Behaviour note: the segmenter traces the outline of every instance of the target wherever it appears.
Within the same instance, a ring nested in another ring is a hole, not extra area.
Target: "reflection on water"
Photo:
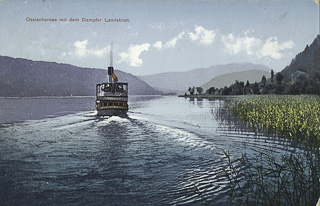
[[[173,97],[147,96],[134,96],[129,99],[130,109],[127,117],[96,117],[93,111],[88,111],[89,99],[65,100],[64,105],[69,105],[61,111],[72,111],[72,108],[77,108],[76,113],[48,118],[39,115],[42,119],[10,124],[0,127],[0,205],[178,205],[182,204],[191,205],[198,205],[205,200],[212,205],[228,205],[228,193],[227,180],[223,174],[227,167],[227,163],[223,151],[227,150],[235,157],[239,156],[248,147],[267,149],[273,148],[277,151],[287,151],[290,145],[279,145],[279,140],[260,136],[249,130],[243,130],[238,123],[224,114],[223,107],[228,102],[221,99],[188,99]],[[40,100],[42,105],[46,100]],[[15,112],[20,109],[16,107]]]
[[[54,117],[84,111],[92,111],[95,107],[95,102],[94,104],[95,97],[45,97],[23,98],[0,98],[0,125],[5,123],[21,121],[38,119]]]
[[[248,136],[245,138],[251,141],[244,141],[240,140],[241,143],[249,148],[259,147],[264,150],[275,151],[277,147],[281,153],[287,150],[293,152],[297,150],[297,144],[291,140],[279,137],[276,135],[271,136],[258,129],[250,127],[250,125],[240,120],[233,116],[230,110],[230,106],[232,103],[232,99],[227,99],[223,101],[221,106],[216,109],[212,111],[215,117],[219,123],[219,130],[223,131],[227,134],[228,133],[232,134],[234,132],[238,134],[242,134],[244,136]]]

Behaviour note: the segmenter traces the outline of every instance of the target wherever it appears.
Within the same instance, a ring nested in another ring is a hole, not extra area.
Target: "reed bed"
[[[249,156],[245,151],[239,159],[233,159],[229,153],[225,152],[228,162],[229,167],[225,172],[228,179],[231,191],[230,200],[230,205],[315,205],[318,200],[320,192],[319,176],[320,160],[319,148],[320,142],[320,96],[246,96],[241,97],[234,101],[229,110],[233,116],[245,123],[255,130],[269,135],[292,139],[293,141],[298,143],[302,152],[287,154],[275,154],[271,151],[260,151],[254,149]]]
[[[290,95],[282,96],[270,96],[259,96],[239,97],[234,103],[231,110],[233,115],[248,124],[253,128],[257,129],[261,132],[265,132],[269,135],[275,135],[295,140],[307,144],[316,146],[320,144],[320,96],[288,96]]]

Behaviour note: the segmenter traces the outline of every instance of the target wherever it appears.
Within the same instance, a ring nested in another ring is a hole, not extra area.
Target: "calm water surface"
[[[0,205],[199,205],[205,200],[211,205],[228,205],[228,183],[222,172],[228,168],[223,151],[229,151],[233,157],[240,156],[242,152],[253,148],[261,150],[272,150],[279,153],[295,151],[286,143],[262,136],[257,137],[253,132],[242,130],[238,125],[219,117],[219,112],[226,101],[217,99],[207,100],[188,99],[173,97],[147,96],[130,96],[130,110],[127,117],[96,117],[94,109],[94,98],[49,98],[27,99],[0,99]]]

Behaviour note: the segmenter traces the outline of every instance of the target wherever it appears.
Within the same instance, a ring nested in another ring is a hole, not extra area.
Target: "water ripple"
[[[294,151],[290,144],[281,140],[257,135],[253,132],[240,130],[232,125],[223,125],[212,115],[212,111],[220,107],[224,103],[219,100],[202,101],[201,104],[171,97],[163,98],[150,99],[147,105],[140,102],[129,112],[127,117],[97,117],[94,111],[66,115],[5,125],[0,127],[0,205],[20,205],[24,204],[37,205],[199,205],[204,202],[208,202],[212,205],[227,205],[229,192],[227,180],[223,173],[229,169],[223,151],[229,151],[233,159],[240,156],[242,152],[253,148],[263,150],[271,149],[276,152],[290,152]],[[168,105],[172,106],[165,111],[159,105]]]

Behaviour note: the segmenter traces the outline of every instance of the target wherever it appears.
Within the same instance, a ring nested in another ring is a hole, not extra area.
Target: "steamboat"
[[[114,72],[113,63],[112,45],[111,43],[110,58],[110,65],[108,68],[108,75],[107,82],[103,83],[96,84],[96,108],[98,116],[106,116],[125,115],[128,110],[128,83],[118,82],[118,78]]]

